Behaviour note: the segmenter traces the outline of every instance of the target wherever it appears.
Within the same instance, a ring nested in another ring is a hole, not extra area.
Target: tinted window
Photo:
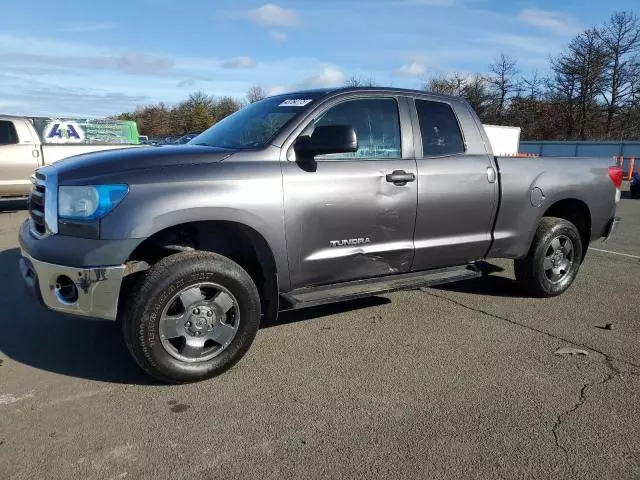
[[[421,131],[423,147],[423,156],[436,156],[460,153],[464,153],[464,143],[460,129],[457,120],[453,111],[449,105],[445,103],[420,100],[415,100],[416,107]]]
[[[397,104],[394,99],[380,98],[378,99],[361,99],[344,102],[330,109],[319,118],[315,124],[316,126],[337,125],[347,125],[353,127],[357,136],[359,147],[356,153],[345,153],[315,156],[317,159],[346,158],[401,158],[400,124]]]
[[[0,145],[7,145],[14,144],[18,143],[18,139],[16,131],[14,126],[12,122],[6,121],[0,121]]]

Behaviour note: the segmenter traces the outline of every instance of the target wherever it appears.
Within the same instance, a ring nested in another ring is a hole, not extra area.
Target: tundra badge
[[[330,247],[348,246],[361,245],[371,243],[369,236],[364,238],[356,238],[340,240],[336,240],[330,241]]]

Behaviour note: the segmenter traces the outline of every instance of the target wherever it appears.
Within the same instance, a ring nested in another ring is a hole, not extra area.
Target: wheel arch
[[[592,219],[590,209],[584,201],[577,198],[564,198],[555,201],[543,213],[540,218],[549,217],[561,218],[574,224],[579,232],[582,244],[582,259],[583,261],[591,239]]]
[[[260,293],[262,312],[266,319],[275,319],[278,311],[278,270],[273,250],[263,235],[250,226],[240,222],[224,220],[201,220],[186,222],[164,227],[149,236],[136,247],[129,257],[129,261],[141,260],[153,265],[164,257],[183,251],[199,250],[214,252],[229,258],[246,270],[253,280]]]

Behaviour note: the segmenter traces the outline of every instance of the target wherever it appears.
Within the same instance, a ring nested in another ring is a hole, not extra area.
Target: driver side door
[[[407,101],[402,97],[370,97],[353,98],[335,102],[316,113],[302,134],[309,134],[319,125],[349,125],[356,131],[359,149],[354,153],[341,153],[316,156],[311,167],[288,159],[282,163],[286,236],[292,288],[335,283],[364,278],[407,272],[412,264],[414,252],[413,240],[417,203],[416,161],[413,157],[410,116]],[[394,181],[393,174],[403,172],[414,179],[403,182]]]

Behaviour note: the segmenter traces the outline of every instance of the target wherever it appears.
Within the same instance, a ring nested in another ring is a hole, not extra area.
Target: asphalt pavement
[[[263,478],[512,479],[640,479],[640,200],[622,199],[618,211],[624,220],[613,240],[593,245],[573,287],[563,296],[545,300],[528,298],[514,285],[511,261],[491,261],[493,273],[484,278],[436,288],[395,293],[358,301],[283,314],[277,324],[263,326],[247,356],[233,369],[214,380],[184,386],[158,385],[140,371],[123,347],[117,330],[111,322],[76,319],[48,312],[24,294],[17,266],[17,226],[27,216],[20,202],[0,202],[0,294],[0,479],[235,479]],[[587,355],[554,355],[555,350],[566,347],[586,351]]]

